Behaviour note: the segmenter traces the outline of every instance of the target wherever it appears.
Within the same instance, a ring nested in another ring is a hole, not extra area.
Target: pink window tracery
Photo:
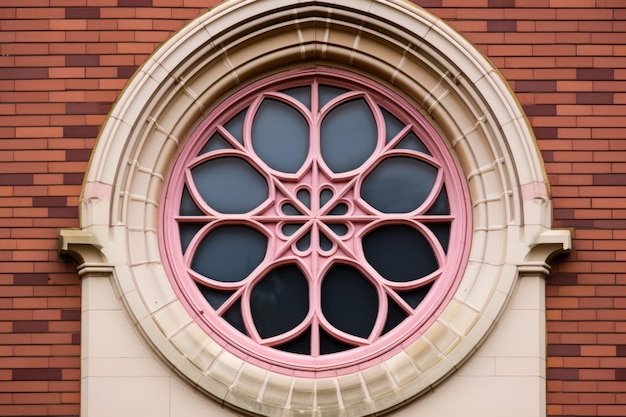
[[[350,367],[381,360],[417,337],[449,300],[467,258],[468,220],[467,190],[458,173],[455,162],[432,126],[414,109],[390,91],[366,79],[339,71],[316,68],[271,77],[241,90],[216,109],[192,134],[168,177],[161,212],[162,225],[161,241],[167,266],[176,289],[200,324],[228,350],[251,362],[289,373],[347,372]]]

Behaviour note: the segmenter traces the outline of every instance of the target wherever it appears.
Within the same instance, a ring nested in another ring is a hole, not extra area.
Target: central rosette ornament
[[[239,102],[238,109],[203,126],[203,149],[187,159],[179,213],[175,216],[186,273],[192,279],[207,305],[201,309],[219,329],[233,328],[254,343],[288,353],[320,357],[370,345],[413,320],[439,279],[445,266],[453,222],[446,186],[445,172],[440,161],[419,137],[420,129],[405,116],[393,114],[374,93],[321,82],[317,78],[288,88],[264,90]]]

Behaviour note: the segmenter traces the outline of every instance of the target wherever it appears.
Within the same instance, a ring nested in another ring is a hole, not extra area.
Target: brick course
[[[217,2],[208,0],[2,0],[0,8],[0,252],[0,415],[79,416],[80,284],[73,262],[57,256],[58,229],[77,226],[77,206],[84,172],[99,129],[118,94],[134,71],[171,33]],[[534,128],[552,188],[554,207],[554,227],[572,229],[574,249],[570,255],[554,262],[547,289],[548,346],[547,371],[548,416],[626,416],[626,276],[626,202],[624,188],[626,184],[626,11],[624,0],[414,0],[462,32],[494,62],[515,91]]]

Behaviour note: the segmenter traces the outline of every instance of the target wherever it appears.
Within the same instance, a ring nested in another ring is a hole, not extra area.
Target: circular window
[[[339,71],[316,68],[276,75],[246,87],[216,108],[191,135],[166,180],[161,207],[161,252],[174,287],[195,320],[226,349],[243,359],[254,358],[256,363],[282,373],[316,373],[330,371],[340,374],[351,367],[381,361],[421,334],[420,330],[435,318],[456,287],[467,256],[468,224],[468,195],[456,165],[442,140],[424,118],[399,96],[369,80]]]

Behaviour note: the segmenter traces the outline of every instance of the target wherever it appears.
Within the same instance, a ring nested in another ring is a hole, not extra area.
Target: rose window
[[[381,357],[418,333],[450,296],[464,257],[467,232],[466,196],[452,159],[433,128],[402,99],[364,79],[319,73],[262,82],[241,91],[218,108],[198,127],[181,153],[169,180],[164,219],[169,266],[178,288],[201,324],[233,353],[274,367],[310,371],[341,368]]]

